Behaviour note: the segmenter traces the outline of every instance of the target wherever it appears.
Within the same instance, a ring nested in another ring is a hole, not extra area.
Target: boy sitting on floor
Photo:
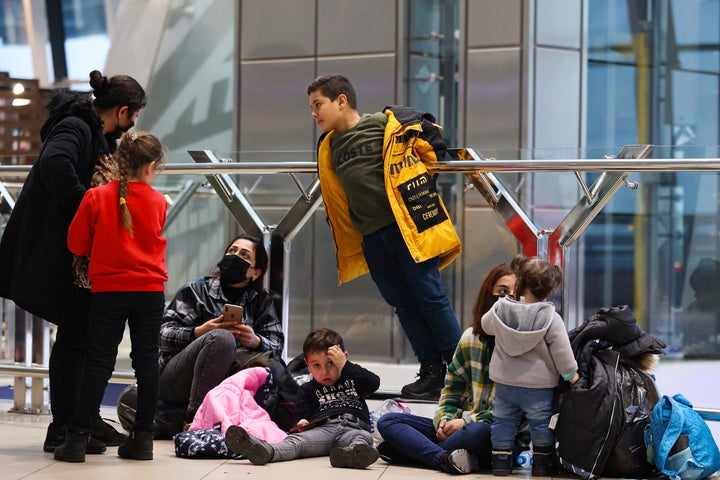
[[[230,450],[241,455],[257,465],[306,457],[329,455],[332,467],[364,469],[378,459],[378,452],[373,446],[373,437],[370,432],[369,410],[365,398],[378,389],[380,380],[377,375],[347,360],[348,354],[344,348],[342,337],[333,330],[323,328],[310,332],[303,345],[303,353],[313,379],[299,387],[295,415],[296,425],[282,442],[272,444],[252,436],[240,426],[230,426],[226,432],[226,444]]]

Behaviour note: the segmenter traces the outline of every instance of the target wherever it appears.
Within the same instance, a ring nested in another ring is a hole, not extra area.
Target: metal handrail
[[[13,364],[0,364],[0,373],[10,376],[32,377],[39,378],[46,378],[49,374],[49,368],[38,365],[23,365],[15,363]],[[133,372],[114,371],[112,374],[112,379],[120,381],[120,383],[135,383],[136,379]]]
[[[706,159],[702,158],[664,159],[599,159],[503,160],[462,160],[440,161],[433,164],[433,170],[463,173],[479,171],[488,172],[539,172],[580,171],[588,172],[627,171],[709,171],[720,170],[720,158]],[[317,173],[317,164],[313,162],[225,162],[221,164],[204,164],[176,163],[166,164],[160,174],[262,174],[285,173]],[[32,166],[1,165],[0,176],[18,175],[27,174]]]

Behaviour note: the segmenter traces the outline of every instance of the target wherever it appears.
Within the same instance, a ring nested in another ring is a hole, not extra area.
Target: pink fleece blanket
[[[190,430],[207,429],[214,429],[216,424],[221,424],[221,432],[225,433],[229,425],[240,425],[253,436],[274,443],[281,441],[288,435],[271,420],[267,411],[260,407],[254,399],[257,390],[267,379],[268,371],[261,367],[253,367],[239,372],[226,379],[208,393],[194,417]]]

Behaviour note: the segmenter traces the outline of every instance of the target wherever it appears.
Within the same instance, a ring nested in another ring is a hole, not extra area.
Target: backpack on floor
[[[277,401],[275,409],[271,414],[271,418],[283,431],[289,431],[295,424],[295,405],[297,401],[297,393],[300,386],[313,379],[306,364],[304,354],[301,353],[288,363],[280,378],[277,393]]]
[[[645,431],[648,461],[653,462],[663,474],[674,480],[697,480],[707,477],[720,469],[720,453],[708,426],[698,412],[692,409],[692,405],[683,395],[677,394],[672,397],[663,396],[653,410],[650,422]]]
[[[168,439],[172,439],[175,434],[183,430],[185,417],[187,408],[187,404],[158,400],[157,408],[154,420],[154,439],[164,440]],[[135,422],[137,403],[137,385],[133,384],[127,386],[121,393],[117,405],[117,416],[123,428],[128,431],[133,431]]]
[[[174,437],[175,451],[176,457],[198,459],[241,458],[240,454],[235,453],[228,449],[225,440],[225,436],[219,429],[199,429],[179,432]]]

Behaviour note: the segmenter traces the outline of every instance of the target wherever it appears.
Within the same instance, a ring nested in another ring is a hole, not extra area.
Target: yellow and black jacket
[[[438,257],[440,268],[444,268],[458,256],[461,250],[461,243],[436,188],[436,176],[432,169],[434,163],[445,154],[446,146],[432,115],[402,106],[388,106],[383,111],[388,117],[384,135],[383,150],[385,187],[394,216],[410,252],[417,263]],[[345,283],[368,272],[368,268],[362,249],[362,235],[352,225],[346,194],[333,168],[330,140],[335,131],[331,131],[320,138],[318,148],[318,171],[325,207],[333,234],[336,248],[339,284]]]

